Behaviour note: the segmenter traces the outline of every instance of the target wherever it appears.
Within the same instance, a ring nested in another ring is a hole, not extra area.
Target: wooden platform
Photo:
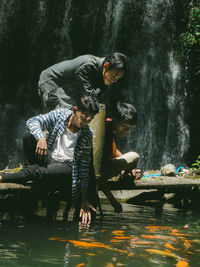
[[[108,181],[109,186],[111,190],[132,190],[151,189],[161,189],[167,192],[171,192],[170,191],[174,192],[175,189],[190,188],[200,188],[200,179],[185,179],[181,177],[177,177],[159,176],[151,176],[153,177],[148,177],[142,178],[139,180],[135,182],[130,183],[130,182],[126,184],[126,183],[122,181],[123,182]]]
[[[178,190],[185,188],[192,188],[200,188],[200,179],[187,179],[176,177],[164,177],[166,176],[155,177],[151,176],[153,177],[148,177],[142,178],[139,180],[135,182],[119,181],[120,182],[112,181],[108,181],[108,184],[111,190],[115,191],[116,190],[143,190],[141,189],[150,190],[155,189],[159,190],[159,189],[166,192],[175,192]],[[12,183],[1,183],[0,186],[0,196],[3,195],[12,193],[13,194],[18,194],[24,192],[31,192],[31,185],[26,185],[28,186]],[[98,189],[101,190],[101,188]]]
[[[27,185],[28,186],[20,185],[22,184],[8,183],[0,183],[0,195],[6,194],[9,193],[16,193],[24,191],[31,191],[31,187]]]

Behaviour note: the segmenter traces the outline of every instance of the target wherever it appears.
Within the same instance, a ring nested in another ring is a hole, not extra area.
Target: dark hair
[[[135,124],[137,120],[137,113],[136,109],[132,104],[128,103],[120,102],[121,101],[117,102],[116,107],[114,111],[115,111],[113,117],[117,119],[118,120],[124,120],[130,123],[131,124]]]
[[[125,55],[121,53],[116,52],[106,57],[104,62],[108,62],[109,63],[108,68],[110,69],[114,69],[120,71],[126,72],[128,69],[128,59],[126,55],[125,57]]]
[[[86,111],[90,113],[91,114],[97,114],[99,111],[99,104],[96,97],[92,96],[88,96],[84,95],[86,96],[81,96],[77,101],[77,105],[76,103],[78,110],[79,110],[83,112],[87,112]]]

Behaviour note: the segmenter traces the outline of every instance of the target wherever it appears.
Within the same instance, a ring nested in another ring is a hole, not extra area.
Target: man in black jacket
[[[118,53],[114,53],[109,56],[104,58],[100,58],[92,55],[83,55],[71,60],[67,60],[54,65],[48,68],[41,73],[39,81],[39,88],[38,92],[42,99],[45,111],[49,111],[56,108],[61,107],[65,107],[69,108],[74,106],[76,103],[76,99],[83,95],[89,95],[96,96],[99,100],[102,94],[106,91],[106,87],[111,84],[116,82],[124,75],[127,70],[127,58],[124,54]]]

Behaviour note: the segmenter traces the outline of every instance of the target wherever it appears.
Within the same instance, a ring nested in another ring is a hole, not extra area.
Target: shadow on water
[[[25,205],[10,202],[9,205],[1,205],[0,220],[0,266],[91,266],[176,266],[177,262],[181,260],[187,261],[190,266],[198,266],[200,259],[200,240],[199,236],[200,226],[200,211],[197,209],[191,209],[176,207],[170,204],[141,206],[137,205],[123,204],[124,213],[118,214],[114,213],[108,204],[103,204],[104,218],[100,219],[99,213],[97,219],[90,227],[81,226],[76,222],[71,219],[67,222],[62,221],[62,214],[64,207],[60,207],[56,221],[52,222],[47,221],[46,216],[46,210],[43,206],[30,208]]]

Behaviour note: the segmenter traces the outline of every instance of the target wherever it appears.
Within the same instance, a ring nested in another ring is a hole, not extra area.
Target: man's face
[[[132,124],[131,124],[128,122],[124,120],[121,120],[113,119],[113,134],[118,135],[116,136],[122,137],[126,135],[130,130],[132,128]]]
[[[75,128],[80,129],[88,125],[94,117],[95,115],[90,113],[87,111],[79,111],[78,109],[74,111],[73,122],[72,122],[74,127],[77,127]]]
[[[124,71],[120,71],[113,69],[109,69],[107,64],[107,66],[104,65],[103,67],[103,71],[102,73],[104,84],[107,86],[113,83],[117,82],[118,79],[122,77],[124,73],[122,72]]]

